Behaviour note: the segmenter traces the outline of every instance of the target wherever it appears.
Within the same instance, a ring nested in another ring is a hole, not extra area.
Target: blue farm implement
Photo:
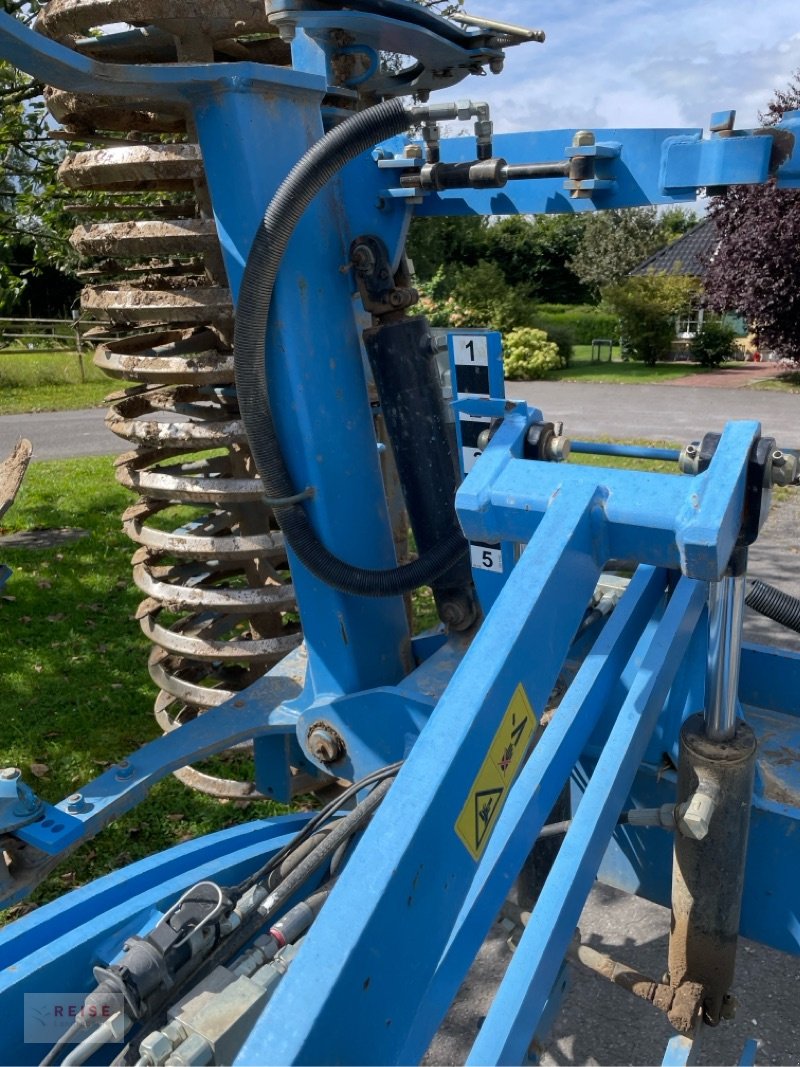
[[[800,654],[741,643],[748,551],[764,523],[772,487],[797,481],[797,456],[753,422],[731,423],[681,451],[632,449],[675,466],[670,474],[566,464],[571,445],[556,417],[503,396],[502,338],[487,330],[433,331],[421,314],[404,250],[411,217],[581,212],[692,201],[703,188],[774,181],[789,189],[800,185],[799,115],[790,114],[768,130],[734,131],[732,112],[713,115],[708,137],[698,129],[568,130],[495,135],[487,104],[429,96],[480,72],[501,73],[506,49],[543,40],[543,34],[464,15],[450,22],[410,0],[269,0],[265,37],[282,43],[287,61],[130,63],[144,27],[117,28],[119,63],[96,58],[96,38],[69,47],[0,13],[0,56],[63,92],[187,114],[196,131],[235,314],[237,396],[265,499],[283,529],[305,640],[249,688],[143,747],[57,805],[45,804],[10,767],[0,774],[3,903],[21,900],[65,855],[140,801],[163,776],[246,741],[254,744],[257,789],[287,802],[298,770],[318,788],[338,783],[338,796],[313,814],[291,815],[190,842],[87,885],[7,926],[0,936],[4,1062],[183,1064],[406,1063],[420,1061],[518,876],[526,923],[468,1062],[525,1063],[557,1010],[566,960],[580,962],[649,1001],[676,1029],[664,1062],[688,1062],[705,1027],[729,1017],[738,934],[798,954]],[[578,917],[596,878],[672,907],[672,930],[663,978],[621,968],[575,939]],[[378,403],[419,557],[398,565],[392,530],[396,507],[374,428]],[[30,1030],[30,1018],[60,988],[75,1000],[69,1025],[46,1040]],[[423,584],[431,587],[442,625],[412,638],[404,597]],[[777,610],[796,629],[797,603],[784,596]],[[469,136],[442,136],[441,123],[468,122]],[[543,861],[539,844],[556,830],[562,843]],[[227,2],[217,17],[224,32],[238,5]],[[575,454],[616,449],[581,440]]]

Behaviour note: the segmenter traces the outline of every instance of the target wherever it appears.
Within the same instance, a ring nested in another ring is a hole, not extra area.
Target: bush
[[[540,304],[535,310],[535,325],[540,328],[565,327],[571,331],[573,344],[590,345],[595,338],[606,338],[619,342],[619,321],[617,315],[604,309],[590,305],[572,305]]]
[[[611,287],[604,292],[604,300],[619,317],[624,341],[622,354],[651,365],[669,357],[675,333],[675,317],[691,305],[699,290],[699,280],[688,276],[662,274],[630,277],[621,284]]]
[[[484,328],[504,331],[515,325],[513,293],[506,284],[503,274],[495,264],[483,261],[471,267],[458,269],[452,274],[441,268],[429,282],[416,284],[421,295],[420,309],[426,315],[433,326],[452,328]]]
[[[557,348],[561,367],[565,368],[569,366],[573,353],[575,338],[572,328],[566,325],[535,319],[529,324],[534,328],[544,331],[548,340],[555,344]]]
[[[690,353],[693,359],[705,366],[718,367],[722,362],[734,358],[736,354],[735,338],[736,334],[733,328],[723,321],[716,319],[708,319],[704,323],[702,328],[690,345]]]
[[[548,339],[545,331],[529,327],[523,327],[511,331],[505,340],[504,362],[505,376],[512,380],[531,380],[544,378],[551,371],[559,368],[560,360],[557,345]]]

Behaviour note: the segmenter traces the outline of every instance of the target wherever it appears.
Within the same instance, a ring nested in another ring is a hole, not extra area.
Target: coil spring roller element
[[[3,904],[23,898],[63,857],[141,799],[164,775],[243,742],[254,742],[257,789],[267,797],[290,799],[293,767],[319,783],[352,783],[322,810],[254,823],[182,845],[79,889],[6,927],[0,936],[5,1059],[20,1063],[403,1063],[420,1061],[501,907],[519,924],[517,947],[469,1056],[470,1063],[523,1063],[558,1008],[565,959],[580,962],[649,1001],[676,1028],[666,1061],[693,1055],[702,1032],[731,1015],[737,934],[800,953],[793,888],[800,873],[800,778],[785,753],[799,748],[800,655],[741,642],[747,552],[764,522],[772,485],[797,481],[797,455],[742,421],[676,455],[682,476],[562,464],[571,442],[540,410],[504,398],[499,337],[477,329],[436,336],[420,314],[403,248],[411,216],[572,212],[691,201],[702,187],[752,183],[800,184],[799,117],[790,114],[774,129],[730,136],[731,113],[714,115],[708,139],[699,130],[559,131],[495,136],[485,103],[427,99],[474,73],[502,72],[505,50],[544,35],[467,15],[450,22],[407,0],[269,0],[266,13],[292,63],[131,64],[91,58],[130,55],[130,41],[73,51],[0,13],[0,56],[60,90],[183,115],[196,129],[235,313],[235,372],[241,415],[268,507],[281,525],[305,641],[241,694],[150,743],[57,805],[45,803],[11,767],[0,774]],[[577,918],[596,877],[674,908],[667,975],[651,980],[575,941]],[[398,566],[369,397],[376,388],[420,556]],[[443,625],[417,638],[409,633],[404,594],[430,584]],[[71,1025],[45,1038],[29,1021],[59,997],[75,1001]],[[760,590],[752,595],[791,626],[796,605]],[[475,137],[441,138],[442,122],[469,121]],[[237,24],[235,2],[214,15]],[[568,784],[579,804],[564,818]],[[623,560],[631,579],[611,574]]]

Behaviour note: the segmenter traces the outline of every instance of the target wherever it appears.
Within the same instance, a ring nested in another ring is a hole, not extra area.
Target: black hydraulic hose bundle
[[[793,596],[775,587],[756,579],[750,583],[744,602],[752,609],[761,614],[800,634],[800,599]]]
[[[265,340],[271,300],[278,269],[295,227],[312,200],[345,165],[379,141],[406,131],[413,117],[403,102],[392,100],[352,115],[313,145],[287,176],[275,195],[256,234],[243,275],[236,317],[234,352],[236,384],[242,418],[252,453],[269,503],[273,506],[287,542],[301,563],[318,579],[341,591],[362,596],[391,596],[404,594],[431,582],[448,570],[467,549],[463,536],[452,535],[405,566],[379,570],[357,567],[335,556],[320,542],[314,530],[289,475],[271,413],[265,366]]]

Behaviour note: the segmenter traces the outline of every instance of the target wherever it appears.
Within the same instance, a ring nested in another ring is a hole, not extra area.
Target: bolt
[[[566,437],[558,435],[554,435],[549,440],[546,447],[547,457],[550,461],[557,462],[563,462],[569,457],[571,450],[571,441]]]
[[[504,60],[500,58],[495,58],[490,61],[489,65],[489,69],[492,74],[497,75],[502,73],[504,68]]]
[[[404,158],[409,159],[421,159],[423,154],[422,149],[419,145],[414,144],[410,144],[404,147]]]
[[[18,779],[21,775],[19,768],[7,767],[0,770],[0,780],[11,781]]]
[[[375,258],[370,248],[365,245],[357,245],[353,251],[351,257],[352,263],[359,272],[365,273],[372,270],[375,266]]]
[[[317,723],[310,728],[307,740],[309,750],[316,759],[325,764],[330,764],[336,762],[344,756],[346,750],[342,740],[332,727],[325,723]]]
[[[296,35],[296,27],[294,23],[290,22],[282,22],[279,26],[278,31],[280,40],[287,43],[291,43],[294,39]]]
[[[87,806],[81,793],[74,793],[67,798],[67,810],[71,813],[80,813],[86,810]]]
[[[579,130],[574,134],[572,143],[573,147],[580,147],[591,146],[595,144],[596,140],[594,133],[586,130]]]
[[[117,764],[116,777],[119,780],[125,780],[131,778],[135,770],[128,760],[124,759]]]

